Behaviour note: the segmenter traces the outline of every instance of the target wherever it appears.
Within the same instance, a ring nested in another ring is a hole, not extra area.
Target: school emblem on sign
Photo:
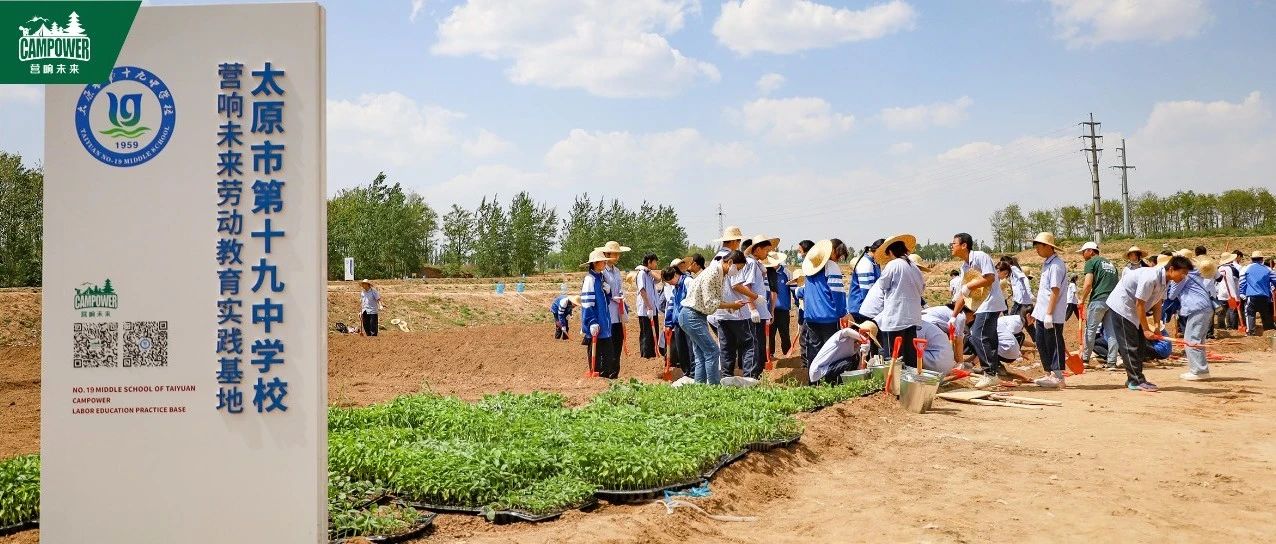
[[[81,93],[75,110],[75,125],[78,139],[90,155],[109,166],[130,167],[145,163],[158,155],[172,138],[175,125],[176,111],[172,93],[159,77],[145,69],[131,66],[121,66],[113,69],[108,82],[87,85]]]

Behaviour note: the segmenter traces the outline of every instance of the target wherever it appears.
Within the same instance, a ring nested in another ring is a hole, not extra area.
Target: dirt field
[[[589,513],[571,512],[551,523],[495,526],[476,518],[441,515],[427,541],[492,542],[884,542],[984,542],[1004,540],[1039,542],[1260,542],[1276,540],[1276,400],[1276,357],[1265,338],[1223,340],[1217,347],[1232,361],[1213,363],[1211,382],[1181,382],[1181,362],[1148,373],[1164,389],[1155,395],[1126,392],[1122,374],[1095,372],[1071,378],[1067,391],[1042,391],[1022,386],[1022,395],[1062,400],[1065,406],[1035,411],[937,402],[933,413],[909,415],[878,395],[802,416],[808,429],[797,448],[749,457],[723,471],[711,482],[712,497],[695,501],[710,513],[759,517],[758,522],[718,522],[683,509],[667,515],[662,504],[604,505]],[[471,399],[496,391],[556,390],[578,404],[606,387],[601,380],[584,378],[585,359],[578,340],[556,343],[544,309],[557,291],[556,278],[545,278],[520,297],[487,295],[487,284],[387,282],[385,292],[392,311],[403,310],[415,332],[388,331],[378,338],[330,336],[330,400],[335,404],[367,404],[426,389]],[[0,353],[0,458],[39,450],[39,293],[28,290],[0,291],[5,326]],[[623,358],[622,377],[657,380],[661,364],[636,358],[636,319],[628,334],[631,356]],[[348,285],[329,286],[334,319],[357,299]],[[38,542],[38,530],[0,538],[0,544]],[[453,319],[463,305],[473,318]],[[454,306],[444,311],[433,307],[450,300]],[[1067,339],[1077,338],[1071,324]]]

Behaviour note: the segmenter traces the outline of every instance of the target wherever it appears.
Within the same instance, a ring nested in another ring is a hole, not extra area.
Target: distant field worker
[[[1077,282],[1078,277],[1075,274],[1070,277],[1067,289],[1067,307],[1065,317],[1065,321],[1069,320],[1078,314],[1078,310],[1079,304]]]
[[[365,336],[377,336],[379,327],[378,317],[379,311],[385,308],[380,294],[368,279],[360,280],[360,286],[362,290],[360,298],[361,302],[361,326],[360,333]]]
[[[719,260],[713,262],[699,274],[688,288],[678,321],[686,333],[694,354],[693,379],[698,383],[721,384],[720,351],[709,330],[708,316],[719,310],[735,311],[744,306],[743,302],[723,302],[724,278],[743,268],[746,261],[744,254],[737,250],[733,250]]]
[[[574,307],[580,304],[580,295],[559,295],[553,302],[549,308],[555,320],[555,339],[568,340],[569,338],[568,322]]]
[[[657,357],[657,330],[659,326],[657,317],[658,309],[658,298],[660,294],[656,289],[656,283],[653,271],[658,271],[658,256],[652,252],[645,255],[642,264],[635,269],[636,297],[635,311],[639,319],[639,356],[648,359]]]
[[[583,281],[580,295],[581,309],[581,322],[583,342],[586,346],[587,364],[593,365],[596,360],[596,367],[592,369],[597,371],[601,377],[615,379],[619,374],[619,359],[613,345],[619,338],[613,337],[611,323],[610,286],[606,271],[610,261],[606,253],[597,249],[590,253],[588,261],[584,264],[588,269]]]
[[[1249,336],[1258,336],[1257,326],[1260,316],[1264,332],[1276,329],[1273,323],[1273,297],[1276,293],[1276,277],[1271,268],[1264,263],[1264,255],[1259,251],[1254,251],[1251,256],[1251,263],[1241,273],[1240,283],[1241,287],[1241,293],[1246,299],[1246,308],[1245,317]]]

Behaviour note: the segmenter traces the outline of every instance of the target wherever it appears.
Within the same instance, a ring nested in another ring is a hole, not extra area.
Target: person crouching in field
[[[669,339],[667,343],[667,355],[670,365],[681,369],[684,375],[689,377],[693,375],[692,359],[685,331],[679,326],[678,319],[681,312],[682,304],[686,297],[687,277],[675,264],[661,270],[662,280],[673,289],[665,314],[665,326],[666,334]]]
[[[569,325],[568,321],[572,313],[574,307],[579,305],[580,299],[580,295],[561,295],[554,300],[550,307],[551,312],[555,320],[556,327],[555,332],[555,339],[568,340],[569,338],[568,329]]]
[[[639,319],[639,347],[640,357],[648,359],[657,357],[657,343],[656,334],[658,323],[656,319],[657,311],[657,293],[653,272],[658,266],[658,256],[652,252],[645,255],[642,264],[635,269],[636,274],[635,279],[637,292],[635,310]]]
[[[716,260],[696,276],[688,288],[686,297],[683,301],[678,323],[685,331],[694,354],[694,364],[693,377],[697,383],[721,384],[721,353],[709,330],[708,316],[719,310],[735,311],[743,307],[744,302],[723,302],[724,277],[738,272],[746,262],[744,254],[737,250],[729,251],[721,260]]]
[[[1189,371],[1180,375],[1181,379],[1192,381],[1209,379],[1209,370],[1204,349],[1199,345],[1206,341],[1213,312],[1213,278],[1217,271],[1217,266],[1212,259],[1205,257],[1197,261],[1198,270],[1191,271],[1183,280],[1172,283],[1168,288],[1167,299],[1179,301],[1179,317],[1187,346],[1185,350],[1188,361]]]
[[[365,279],[360,282],[361,290],[361,334],[365,336],[377,336],[379,327],[378,318],[379,311],[385,308],[381,296],[368,279]]]
[[[1162,304],[1167,292],[1169,281],[1182,281],[1194,267],[1189,259],[1179,256],[1170,257],[1165,267],[1143,267],[1128,271],[1120,280],[1108,299],[1109,317],[1105,325],[1113,328],[1122,357],[1126,363],[1127,389],[1134,391],[1156,392],[1159,388],[1147,380],[1143,373],[1143,362],[1158,356],[1152,351],[1149,341],[1156,339],[1162,325],[1149,320],[1149,313],[1154,320],[1161,315]]]
[[[606,271],[610,261],[606,253],[600,250],[594,250],[585,264],[588,268],[580,293],[583,342],[586,346],[587,359],[594,371],[598,372],[601,377],[612,379],[617,378],[619,373],[619,359],[613,345],[619,339],[613,337],[611,323],[611,283],[606,276]],[[592,366],[596,360],[596,367]]]

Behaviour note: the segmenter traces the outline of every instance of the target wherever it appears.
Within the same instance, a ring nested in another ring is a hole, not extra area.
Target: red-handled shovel
[[[672,329],[666,329],[665,334],[666,345],[665,362],[665,367],[663,373],[663,379],[667,381],[672,381],[671,362],[672,341],[673,331]]]
[[[590,364],[590,368],[585,377],[598,377],[601,375],[597,370],[597,357],[598,351],[597,344],[598,336],[594,334],[591,339]]]
[[[620,313],[622,326],[621,333],[621,338],[623,353],[627,356],[629,355],[628,348],[626,341],[626,331],[627,327],[624,325],[626,312],[624,303],[623,301],[618,304]]]
[[[769,343],[771,338],[771,324],[769,320],[764,325],[764,342],[762,342],[763,349],[766,349],[767,355],[765,366],[765,371],[770,371],[774,369],[774,362]]]
[[[917,353],[917,375],[921,376],[924,357],[924,352],[928,342],[926,339],[916,338],[913,341],[914,348]]]

